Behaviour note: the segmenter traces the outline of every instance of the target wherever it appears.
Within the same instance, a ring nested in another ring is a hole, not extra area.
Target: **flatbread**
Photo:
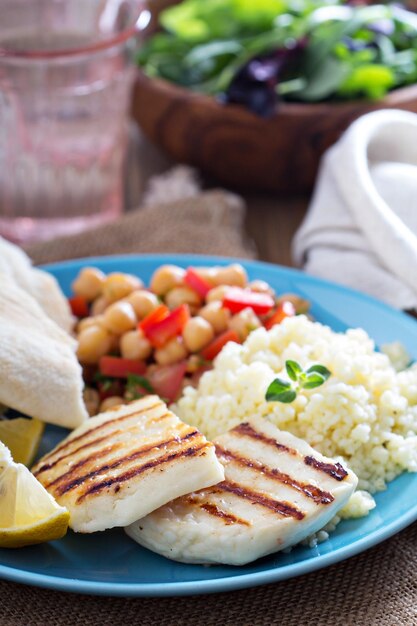
[[[88,416],[82,397],[83,384],[81,367],[76,358],[77,342],[48,317],[36,300],[19,286],[10,274],[0,273],[0,403],[38,419],[69,428],[75,428],[84,422]]]
[[[0,237],[0,272],[11,276],[15,281],[17,285],[34,297],[48,316],[67,332],[71,332],[74,322],[67,300],[63,294],[57,282],[53,276],[42,270],[33,267],[30,258],[17,246]]]

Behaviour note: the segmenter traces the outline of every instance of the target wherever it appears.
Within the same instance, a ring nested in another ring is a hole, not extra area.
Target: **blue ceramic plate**
[[[342,522],[329,540],[312,549],[297,546],[290,554],[277,554],[243,567],[217,566],[207,567],[175,563],[138,546],[119,529],[91,535],[76,535],[70,531],[62,541],[16,550],[0,550],[0,576],[14,581],[56,589],[84,593],[129,596],[160,596],[193,594],[226,591],[283,580],[322,568],[352,556],[390,537],[417,519],[417,474],[404,474],[389,485],[387,490],[376,496],[377,506],[367,518]],[[310,300],[314,317],[338,331],[357,326],[363,327],[378,344],[399,340],[407,347],[413,358],[417,359],[417,325],[416,321],[366,296],[330,283],[307,276],[297,271],[257,262],[243,262],[251,278],[264,279],[279,292],[295,292]],[[84,264],[94,264],[108,272],[117,270],[136,274],[147,281],[156,267],[164,263],[173,263],[184,266],[193,265],[225,264],[229,259],[171,255],[167,256],[138,256],[101,258],[51,265],[46,268],[56,276],[65,292],[69,293],[71,281]],[[48,427],[43,440],[42,453],[50,449],[66,433],[57,427]]]

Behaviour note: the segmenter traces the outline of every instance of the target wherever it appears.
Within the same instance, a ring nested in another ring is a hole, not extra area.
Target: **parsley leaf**
[[[112,386],[115,381],[115,379],[111,377],[103,375],[101,372],[97,371],[94,375],[93,380],[96,382],[100,384],[100,389],[104,392],[110,390]]]
[[[154,389],[149,380],[145,377],[135,374],[129,374],[127,378],[127,382],[126,387],[129,388],[136,386],[140,386],[150,394],[155,393]]]

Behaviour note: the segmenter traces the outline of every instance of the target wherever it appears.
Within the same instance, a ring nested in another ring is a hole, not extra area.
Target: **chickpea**
[[[152,355],[152,346],[149,340],[146,338],[141,330],[131,330],[122,335],[120,339],[120,351],[123,358],[131,359],[146,360]]]
[[[229,310],[223,307],[221,301],[216,300],[209,303],[199,310],[199,315],[211,324],[216,334],[218,334],[224,331],[228,328],[228,323],[231,317],[231,314]]]
[[[110,345],[109,352],[119,352],[120,335],[118,335],[110,333]]]
[[[190,355],[187,361],[187,366],[186,371],[188,374],[192,374],[199,370],[201,366],[203,361],[201,356],[197,354],[194,354]]]
[[[185,270],[175,265],[165,265],[158,268],[152,275],[150,283],[150,288],[156,295],[163,296],[170,290],[183,284],[184,274],[185,276]]]
[[[233,330],[238,334],[242,341],[245,340],[252,330],[254,330],[262,325],[258,317],[251,308],[246,308],[241,311],[233,316],[230,320],[228,325],[229,329]]]
[[[77,354],[78,358],[81,363],[90,364],[98,363],[99,359],[106,354],[107,354],[111,346],[111,336],[109,332],[100,326],[90,326],[81,332],[78,337],[78,345]]]
[[[113,333],[119,335],[135,328],[137,321],[136,315],[132,305],[128,302],[124,301],[119,301],[110,305],[105,311],[103,315],[103,326]]]
[[[190,312],[194,313],[198,310],[201,305],[201,299],[198,293],[192,289],[188,287],[177,287],[172,289],[166,294],[165,301],[166,304],[170,309],[174,309],[183,304],[188,304],[190,308]]]
[[[118,396],[112,396],[103,400],[100,405],[100,413],[121,405],[126,403],[125,402],[124,398]]]
[[[224,285],[220,285],[220,286],[215,287],[208,292],[206,296],[206,302],[208,303],[216,301],[223,301],[224,297],[228,290],[228,286]]]
[[[133,307],[138,319],[142,319],[159,306],[159,301],[156,295],[148,291],[144,290],[138,290],[131,293],[126,299]]]
[[[215,284],[215,281],[214,276],[216,275],[217,269],[216,267],[206,267],[196,266],[198,267],[193,267],[194,271],[202,278],[212,285],[214,288]]]
[[[277,300],[277,304],[281,304],[282,302],[287,301],[291,302],[295,308],[296,314],[304,314],[308,312],[310,308],[310,303],[308,300],[304,299],[299,296],[295,294],[290,293],[286,293],[279,296]]]
[[[94,416],[98,413],[100,401],[99,393],[94,389],[89,387],[85,387],[83,391],[83,398],[85,406],[90,417]]]
[[[102,290],[103,295],[109,303],[112,303],[126,297],[135,290],[140,289],[143,285],[142,281],[135,276],[129,274],[119,273],[111,273],[105,279]]]
[[[101,315],[97,315],[99,316],[92,316],[81,319],[78,323],[76,327],[77,333],[81,332],[87,328],[93,326],[101,325],[103,320],[103,316]]]
[[[191,352],[197,352],[206,346],[214,337],[214,330],[210,323],[204,318],[196,315],[187,322],[183,330],[183,337],[186,348]]]
[[[155,350],[154,355],[155,361],[160,365],[169,365],[177,362],[182,360],[186,357],[188,353],[183,340],[182,337],[175,337],[166,343],[162,348]]]
[[[224,285],[244,287],[247,285],[248,280],[246,270],[239,264],[233,264],[225,267],[221,267],[216,268],[216,272],[213,276],[214,283],[217,285]]]
[[[92,304],[91,311],[92,316],[98,316],[102,314],[106,309],[109,305],[109,301],[103,296],[99,296]]]
[[[260,280],[254,280],[254,281],[249,282],[248,287],[251,291],[261,293],[266,293],[274,297],[275,293],[275,292],[266,281]]]
[[[75,280],[72,284],[72,289],[75,294],[83,297],[88,301],[92,301],[100,295],[105,278],[105,274],[97,268],[91,267],[87,267],[82,269]]]

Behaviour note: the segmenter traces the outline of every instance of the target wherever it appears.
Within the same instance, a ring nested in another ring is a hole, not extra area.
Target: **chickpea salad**
[[[294,294],[276,294],[270,285],[262,280],[249,281],[246,271],[239,263],[223,266],[182,268],[174,265],[163,265],[155,270],[148,286],[138,277],[130,274],[113,272],[107,275],[96,267],[86,267],[81,270],[72,285],[73,296],[68,299],[76,320],[75,331],[78,344],[77,357],[83,368],[84,398],[88,411],[91,415],[154,392],[169,404],[177,400],[185,386],[196,386],[202,374],[212,368],[213,360],[228,342],[242,343],[252,331],[262,326],[270,329],[287,317],[308,312],[309,302]]]

